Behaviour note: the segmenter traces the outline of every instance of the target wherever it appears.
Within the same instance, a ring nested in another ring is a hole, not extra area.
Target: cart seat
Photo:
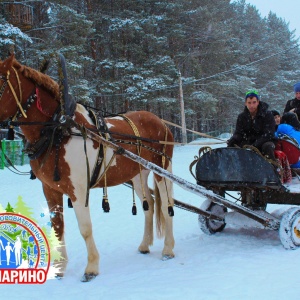
[[[279,175],[275,170],[272,164],[271,164],[259,154],[253,151],[240,148],[232,148],[228,147],[226,148],[218,148],[204,154],[198,161],[196,167],[196,173],[197,183],[204,186],[233,187],[244,187],[248,186],[260,188],[271,187],[269,188],[277,189],[281,187],[281,183]]]

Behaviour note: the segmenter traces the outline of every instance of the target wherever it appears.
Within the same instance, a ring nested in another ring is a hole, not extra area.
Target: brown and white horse
[[[65,247],[64,236],[63,195],[67,195],[72,201],[81,234],[85,241],[88,255],[88,260],[82,281],[88,281],[99,274],[99,255],[94,241],[89,207],[85,205],[89,182],[87,174],[87,169],[91,177],[98,158],[99,141],[88,138],[84,141],[83,137],[78,135],[78,129],[71,129],[72,133],[63,137],[58,152],[55,147],[49,148],[39,157],[31,160],[30,165],[35,175],[42,183],[43,189],[50,211],[56,213],[52,220],[52,224],[59,239],[62,243],[61,252],[62,259],[59,263],[60,271],[58,276],[63,276],[67,263],[67,255]],[[48,76],[29,67],[22,65],[12,55],[5,60],[0,62],[0,121],[10,120],[20,123],[20,127],[28,143],[35,145],[41,138],[41,130],[45,127],[44,123],[51,122],[54,114],[60,105],[60,98],[59,85]],[[119,134],[110,136],[119,139],[122,134],[127,136],[126,140],[134,144],[120,144],[123,148],[139,155],[145,159],[171,172],[171,163],[168,157],[172,158],[173,148],[172,143],[158,143],[153,141],[160,141],[173,142],[173,137],[170,131],[157,116],[145,111],[127,112],[124,117],[118,116],[105,119],[109,131]],[[97,182],[93,187],[113,186],[132,181],[135,191],[141,200],[146,199],[150,208],[145,213],[145,222],[143,240],[137,249],[142,253],[150,253],[149,247],[153,242],[153,224],[154,202],[147,184],[147,179],[150,171],[142,167],[137,163],[121,155],[115,155],[114,150],[108,147],[104,147],[104,156]],[[158,232],[161,236],[165,235],[164,246],[162,253],[164,259],[173,258],[174,239],[172,218],[168,213],[168,206],[173,206],[172,183],[154,173],[155,187],[158,195],[155,208]],[[76,109],[72,119],[84,128],[96,129],[90,117],[86,108],[80,104],[76,104]],[[138,135],[144,138],[139,142],[148,147],[137,147],[133,135]],[[61,179],[54,182],[53,174],[56,165]]]

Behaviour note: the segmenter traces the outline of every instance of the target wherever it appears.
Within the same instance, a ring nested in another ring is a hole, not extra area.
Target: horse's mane
[[[38,85],[44,88],[48,91],[58,100],[60,99],[59,86],[57,82],[56,82],[51,78],[47,75],[37,71],[29,67],[22,65],[17,61],[14,58],[13,65],[13,66],[21,72],[25,77],[30,79],[36,83]]]

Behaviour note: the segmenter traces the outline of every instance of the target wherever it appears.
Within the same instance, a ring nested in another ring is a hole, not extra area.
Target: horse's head
[[[13,65],[17,63],[14,57],[13,53],[10,57],[3,61],[0,61],[0,120],[4,120],[15,116],[19,109],[25,118],[27,117],[22,107],[22,95],[24,91],[22,86],[26,83],[22,81],[22,85],[18,72]]]
[[[29,67],[22,65],[15,59],[13,53],[10,57],[3,61],[0,60],[0,121],[8,119],[15,120],[21,118],[27,118],[27,114],[26,110],[31,106],[31,102],[35,101],[34,109],[30,110],[35,112],[44,116],[41,117],[47,118],[52,115],[59,102],[59,85],[48,76]],[[51,99],[55,99],[54,103],[51,103]]]

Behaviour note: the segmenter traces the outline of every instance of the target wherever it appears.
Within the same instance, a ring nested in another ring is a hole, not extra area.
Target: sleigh
[[[248,226],[278,231],[281,242],[286,249],[297,249],[300,245],[300,208],[296,206],[279,213],[269,213],[265,210],[268,204],[300,205],[300,192],[298,188],[300,181],[296,176],[290,184],[282,184],[280,175],[276,166],[268,161],[259,153],[250,149],[228,148],[211,149],[205,153],[201,153],[191,165],[190,170],[195,166],[195,174],[192,172],[197,184],[193,184],[150,163],[145,162],[127,152],[123,154],[142,164],[156,173],[170,180],[184,189],[195,194],[206,198],[199,208],[181,201],[174,199],[174,205],[182,209],[198,214],[199,225],[202,231],[207,234],[212,234],[223,231],[227,223],[244,226]],[[232,197],[232,193],[239,195]]]
[[[265,211],[268,204],[277,204],[300,205],[300,192],[297,188],[300,182],[298,178],[294,178],[291,184],[282,184],[277,167],[266,159],[259,153],[248,149],[230,148],[219,148],[207,152],[200,157],[196,165],[196,176],[197,184],[206,188],[222,198],[215,201],[211,199],[206,201],[201,205],[201,209],[214,215],[223,215],[223,221],[216,220],[199,213],[199,223],[203,232],[210,234],[218,232],[223,230],[227,222],[235,221],[233,217],[237,212],[241,215],[253,219],[254,223],[263,225],[262,228],[272,228],[278,230],[281,241],[284,247],[288,249],[293,249],[300,246],[300,232],[298,226],[300,219],[300,209],[297,207],[292,207],[280,215],[273,215]],[[230,197],[232,191],[239,196],[232,198],[235,202],[225,199]],[[267,218],[267,223],[263,223],[266,219],[263,222],[263,218]],[[228,209],[234,209],[228,213]],[[240,217],[240,220],[246,220]]]
[[[3,128],[20,127],[29,145],[27,149],[31,159],[31,167],[37,178],[41,180],[50,211],[53,215],[51,222],[57,236],[62,243],[60,250],[62,261],[56,263],[59,268],[58,277],[62,277],[68,260],[64,240],[63,195],[67,195],[73,204],[80,231],[86,243],[88,258],[82,281],[90,281],[99,274],[99,256],[93,237],[88,201],[89,188],[114,186],[130,181],[141,201],[145,212],[145,222],[143,239],[138,249],[143,254],[150,253],[149,248],[153,241],[153,223],[154,201],[147,183],[149,172],[154,171],[156,204],[155,211],[158,228],[162,229],[163,222],[165,237],[162,258],[167,259],[174,257],[173,216],[173,205],[198,214],[201,229],[208,234],[222,231],[233,215],[238,214],[253,221],[255,226],[278,231],[284,248],[293,249],[300,246],[300,211],[298,207],[289,208],[283,215],[276,215],[266,212],[266,206],[271,203],[300,205],[300,195],[296,189],[282,184],[277,169],[259,153],[249,149],[221,148],[201,153],[195,162],[196,170],[195,180],[197,184],[189,182],[171,173],[171,161],[174,143],[173,137],[170,131],[160,118],[148,112],[130,112],[106,118],[107,128],[103,130],[94,123],[85,106],[66,101],[68,96],[65,84],[65,97],[61,97],[59,85],[46,75],[20,64],[13,56],[0,63],[0,94],[1,104],[0,123]],[[189,191],[206,199],[199,208],[172,198],[172,182]],[[237,192],[240,196],[234,200],[228,199],[227,191]],[[107,202],[105,193],[102,201]]]

